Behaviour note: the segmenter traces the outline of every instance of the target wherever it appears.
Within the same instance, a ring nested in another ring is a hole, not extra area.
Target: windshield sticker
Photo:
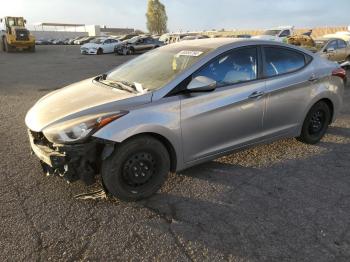
[[[177,57],[182,56],[188,56],[197,57],[201,55],[202,54],[204,53],[201,51],[190,51],[184,50],[182,51],[181,51],[176,55]]]

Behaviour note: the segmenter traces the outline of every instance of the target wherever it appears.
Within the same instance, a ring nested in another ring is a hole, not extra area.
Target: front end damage
[[[32,153],[36,155],[39,159],[44,172],[47,175],[56,175],[61,177],[70,182],[81,180],[89,185],[94,183],[96,175],[100,173],[100,169],[102,160],[107,158],[114,150],[114,144],[110,142],[98,139],[91,138],[83,143],[67,145],[54,144],[46,139],[42,132],[36,132],[28,130],[29,137]]]

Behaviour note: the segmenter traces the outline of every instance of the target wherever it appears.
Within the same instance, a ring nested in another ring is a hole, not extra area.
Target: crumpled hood
[[[91,78],[71,85],[48,94],[39,100],[28,112],[25,119],[25,122],[28,128],[34,131],[39,132],[51,125],[55,124],[86,115],[115,112],[122,110],[127,110],[138,105],[149,103],[151,102],[152,93],[147,93],[143,95],[138,95],[125,91],[110,87],[95,81]]]
[[[89,48],[87,49],[94,48],[98,48],[102,45],[94,43],[93,43],[87,43],[83,45],[82,44],[81,48]]]

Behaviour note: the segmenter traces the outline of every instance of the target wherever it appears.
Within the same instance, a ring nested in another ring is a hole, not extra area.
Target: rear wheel
[[[164,145],[159,141],[149,136],[142,136],[127,141],[118,146],[112,155],[102,163],[102,177],[105,188],[109,193],[118,198],[125,201],[136,201],[150,196],[159,190],[166,179],[170,170],[170,161],[168,152]]]
[[[301,134],[297,139],[302,142],[308,144],[314,144],[320,141],[326,132],[331,121],[331,114],[329,106],[324,101],[320,101],[311,108],[304,121],[302,129]]]

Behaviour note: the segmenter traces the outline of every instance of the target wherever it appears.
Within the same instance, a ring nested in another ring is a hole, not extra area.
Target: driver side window
[[[253,80],[257,79],[257,47],[249,47],[247,48],[242,48],[231,51],[224,54],[214,59],[203,67],[198,71],[193,74],[192,78],[199,76],[204,76],[212,79],[216,81],[218,87],[220,87]]]

